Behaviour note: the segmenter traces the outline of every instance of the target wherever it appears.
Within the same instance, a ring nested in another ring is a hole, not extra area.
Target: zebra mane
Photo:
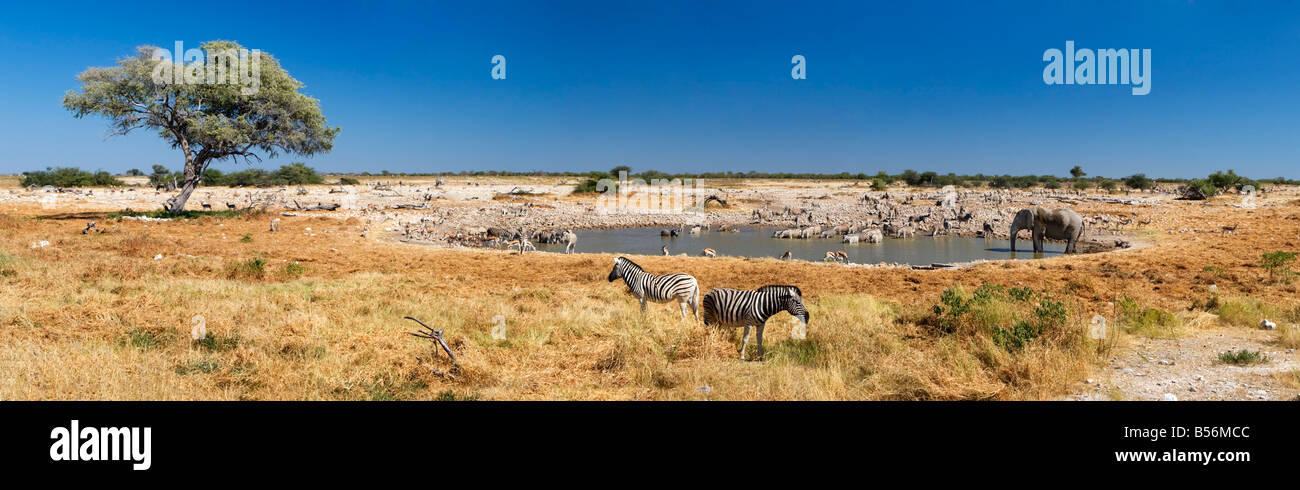
[[[789,285],[764,285],[756,290],[760,292],[772,292],[787,293],[792,290],[796,296],[802,298],[802,292],[797,286]]]
[[[636,263],[625,257],[620,256],[618,259],[634,268],[639,271],[644,271],[644,269]]]

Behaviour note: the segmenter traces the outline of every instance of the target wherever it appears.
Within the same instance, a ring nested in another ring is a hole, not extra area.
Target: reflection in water
[[[1011,253],[1008,240],[948,237],[919,237],[911,239],[887,239],[881,244],[841,243],[841,237],[822,239],[771,239],[773,228],[744,227],[740,233],[703,232],[699,235],[684,234],[675,238],[659,237],[659,228],[631,228],[575,231],[579,238],[575,252],[653,255],[662,255],[661,248],[666,246],[673,256],[683,253],[699,257],[705,248],[714,248],[719,256],[778,257],[788,250],[792,252],[792,258],[811,261],[822,261],[827,251],[844,250],[852,263],[890,263],[925,264],[962,262],[975,260],[1026,259],[1056,256],[1063,253],[1065,244],[1047,242],[1045,254],[1036,254],[1021,245],[1032,245],[1030,240],[1018,240],[1018,253]],[[539,251],[564,252],[564,246],[560,244],[538,244]]]

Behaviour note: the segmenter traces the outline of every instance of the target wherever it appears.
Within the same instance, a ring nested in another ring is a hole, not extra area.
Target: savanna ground
[[[812,316],[806,340],[792,340],[790,317],[782,313],[768,322],[764,362],[738,360],[739,334],[680,319],[675,305],[654,305],[643,315],[622,284],[605,281],[615,255],[528,253],[430,247],[404,243],[378,233],[362,237],[362,221],[315,211],[280,217],[280,211],[231,213],[162,222],[111,218],[122,206],[86,200],[56,210],[45,207],[10,181],[1,182],[13,197],[0,205],[0,399],[570,400],[739,400],[1160,399],[1169,392],[1181,399],[1292,399],[1300,389],[1300,365],[1293,350],[1300,342],[1295,286],[1260,267],[1261,252],[1295,251],[1300,243],[1300,209],[1294,189],[1270,193],[1255,210],[1239,207],[1236,195],[1205,202],[1162,201],[1157,207],[1085,202],[1074,208],[1082,213],[1131,216],[1136,224],[1126,231],[1148,245],[1127,250],[1030,261],[991,262],[954,270],[875,269],[759,258],[636,257],[648,271],[689,271],[705,289],[783,283],[801,286]],[[461,363],[456,377],[438,376],[449,367],[430,342],[404,334],[417,327],[406,314],[442,329]],[[1089,322],[1097,314],[1108,319],[1105,338],[1098,338]],[[1228,351],[1259,352],[1259,359],[1220,358]],[[492,338],[497,315],[504,317],[505,341]],[[190,338],[196,322],[207,327],[203,341]],[[87,221],[95,221],[103,233],[80,233]],[[1261,319],[1274,320],[1278,330],[1259,330]],[[281,218],[282,231],[268,232],[268,221]]]

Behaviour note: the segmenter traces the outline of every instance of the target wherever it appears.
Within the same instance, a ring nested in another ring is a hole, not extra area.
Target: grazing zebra
[[[236,207],[235,205],[228,202],[226,202],[226,204],[227,208],[232,210],[235,209],[236,209]]]
[[[619,278],[623,279],[629,290],[639,301],[644,313],[647,301],[653,301],[657,303],[665,303],[676,299],[680,307],[682,319],[686,319],[686,311],[688,304],[698,321],[700,313],[698,300],[699,292],[698,282],[693,276],[684,273],[652,274],[646,272],[638,265],[624,257],[617,257],[607,280],[612,282]]]
[[[798,286],[768,285],[753,291],[718,288],[711,290],[704,296],[702,305],[705,326],[738,328],[744,327],[743,340],[740,351],[741,360],[745,360],[745,351],[748,344],[751,327],[757,327],[758,357],[763,358],[763,332],[767,319],[781,311],[786,311],[804,324],[808,323],[810,316],[802,300],[802,294]]]
[[[201,208],[207,210],[211,210],[212,208],[211,204],[207,202],[201,202]]]
[[[716,250],[715,250],[711,248],[705,248],[702,252],[702,256],[709,257],[715,257],[716,255]]]

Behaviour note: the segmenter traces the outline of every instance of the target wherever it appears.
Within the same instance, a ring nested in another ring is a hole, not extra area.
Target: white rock
[[[1165,393],[1163,396],[1164,401],[1176,401],[1178,400],[1176,396],[1174,394],[1170,393]]]
[[[1273,322],[1267,320],[1263,320],[1260,325],[1260,327],[1264,329],[1271,330],[1276,328],[1276,324]]]

